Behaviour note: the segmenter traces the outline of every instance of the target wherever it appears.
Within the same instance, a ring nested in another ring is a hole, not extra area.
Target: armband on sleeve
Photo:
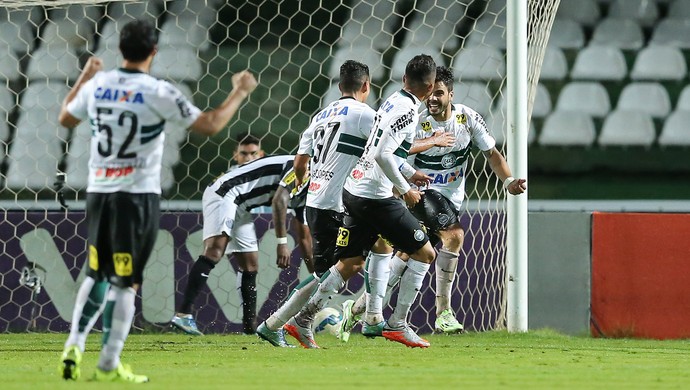
[[[411,166],[408,162],[404,161],[398,168],[402,175],[407,179],[408,179],[415,174],[416,170],[415,168]]]

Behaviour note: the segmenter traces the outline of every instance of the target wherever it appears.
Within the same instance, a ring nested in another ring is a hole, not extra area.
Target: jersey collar
[[[415,105],[420,105],[421,103],[421,102],[418,98],[407,91],[403,89],[401,89],[400,92],[402,95],[407,97],[411,99]]]
[[[143,72],[138,70],[123,68],[122,67],[118,68],[119,71],[124,73],[135,74],[140,74],[145,72]]]

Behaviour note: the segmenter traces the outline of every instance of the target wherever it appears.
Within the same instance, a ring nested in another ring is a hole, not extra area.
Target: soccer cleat
[[[294,348],[294,346],[286,342],[284,334],[285,330],[282,328],[276,331],[270,330],[264,321],[257,327],[256,334],[263,340],[267,341],[274,346],[278,347],[287,348]]]
[[[377,324],[369,324],[364,321],[362,325],[362,335],[368,338],[381,337],[383,332],[385,323],[384,321]]]
[[[445,334],[459,333],[463,332],[464,328],[462,324],[456,319],[454,314],[452,310],[446,309],[439,315],[435,321],[435,331],[438,333],[447,333]]]
[[[62,354],[59,369],[59,371],[63,379],[68,380],[77,380],[80,376],[80,366],[82,358],[82,353],[76,345],[71,346],[66,348],[65,349]]]
[[[301,346],[307,349],[316,349],[320,348],[316,343],[313,338],[313,334],[310,328],[301,326],[297,323],[293,316],[282,328],[291,336],[295,338],[299,342]]]
[[[171,323],[173,326],[183,331],[188,334],[198,336],[203,336],[203,334],[198,328],[194,319],[191,314],[189,315],[181,316],[175,315],[172,320]]]
[[[120,363],[116,369],[108,371],[101,370],[100,368],[97,368],[93,378],[94,381],[105,382],[117,382],[140,383],[145,383],[149,381],[148,377],[144,375],[138,375],[133,373],[130,366]]]
[[[351,332],[353,328],[360,319],[362,315],[355,315],[352,313],[352,309],[354,302],[353,300],[346,300],[342,305],[342,318],[340,326],[338,330],[338,338],[343,342],[348,342]]]
[[[430,346],[430,344],[427,340],[423,339],[416,334],[408,325],[403,326],[405,327],[397,328],[390,328],[387,326],[383,328],[382,336],[388,340],[398,342],[412,348],[417,347],[422,348],[426,348]]]

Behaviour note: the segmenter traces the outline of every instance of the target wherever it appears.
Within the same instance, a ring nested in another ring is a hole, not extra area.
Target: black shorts
[[[344,190],[343,195],[343,200],[346,210],[344,225],[339,234],[336,244],[336,258],[341,259],[362,256],[369,251],[379,235],[385,239],[396,248],[406,253],[411,254],[422,248],[430,240],[424,232],[419,222],[409,211],[402,201],[393,197],[384,199],[372,199],[355,196]]]
[[[339,231],[342,226],[344,214],[331,210],[325,210],[306,206],[306,212],[307,224],[309,227],[312,239],[312,243],[314,264],[314,271],[319,276],[326,272],[337,260],[334,256],[335,246]]]
[[[87,193],[86,212],[86,218],[88,226],[88,266],[87,275],[97,280],[105,280],[119,287],[130,287],[134,284],[142,284],[143,272],[156,240],[160,221],[160,198],[158,194],[136,194],[120,192],[115,193]]]
[[[431,189],[423,190],[423,195],[420,202],[410,209],[411,213],[420,221],[427,230],[431,242],[434,246],[441,240],[438,236],[439,231],[445,230],[454,225],[459,223],[459,213],[451,202],[438,191]]]

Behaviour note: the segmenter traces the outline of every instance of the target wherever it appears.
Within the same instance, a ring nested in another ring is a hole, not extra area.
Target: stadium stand
[[[690,111],[673,111],[666,119],[658,140],[659,145],[664,146],[675,146],[690,147],[690,128],[687,123],[690,123]]]

